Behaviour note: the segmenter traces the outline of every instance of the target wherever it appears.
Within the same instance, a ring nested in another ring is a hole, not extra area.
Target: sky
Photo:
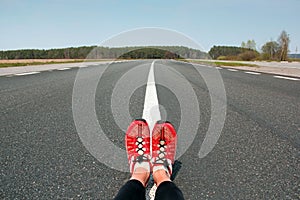
[[[289,34],[291,42],[289,48],[291,53],[300,53],[300,28],[299,24],[300,18],[300,0],[180,0],[83,0],[0,0],[0,50],[25,49],[31,48],[38,49],[44,49],[95,45],[99,45],[109,38],[122,32],[145,27],[153,27],[177,31],[187,36],[201,46],[201,50],[208,51],[213,45],[240,46],[242,42],[251,39],[256,41],[258,50],[267,42],[271,40],[277,40],[280,34],[284,30]]]

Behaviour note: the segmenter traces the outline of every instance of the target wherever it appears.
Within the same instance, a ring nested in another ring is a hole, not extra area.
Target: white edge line
[[[71,69],[69,68],[59,68],[61,69],[56,69],[60,71]]]
[[[276,78],[289,80],[293,80],[296,81],[300,80],[300,79],[296,78],[289,77],[281,76],[273,76]]]
[[[249,71],[245,72],[245,73],[255,75],[261,75],[261,73],[255,72],[247,72]]]
[[[227,69],[228,71],[237,72],[239,70],[233,69]]]
[[[37,74],[41,72],[24,72],[26,73],[21,73],[15,74],[13,75],[18,76],[28,75]]]

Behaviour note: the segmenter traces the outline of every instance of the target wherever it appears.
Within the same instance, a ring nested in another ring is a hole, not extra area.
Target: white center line
[[[255,75],[260,75],[262,73],[254,72],[247,72],[249,71],[245,72],[245,73]]]
[[[234,72],[238,71],[239,70],[233,69],[228,69],[226,70]]]
[[[28,75],[37,74],[41,72],[26,72],[24,73],[19,73],[14,75],[17,76],[21,76]]]
[[[61,69],[56,69],[60,71],[71,69],[69,68],[59,68]]]
[[[273,76],[276,78],[290,80],[294,80],[295,81],[300,80],[300,79],[296,78],[289,77],[281,76]]]
[[[143,119],[145,119],[148,123],[150,130],[152,130],[156,121],[160,120],[161,118],[158,101],[156,88],[155,84],[154,71],[154,65],[155,61],[153,61],[151,65],[149,73],[148,78],[146,89],[144,105],[143,114]]]

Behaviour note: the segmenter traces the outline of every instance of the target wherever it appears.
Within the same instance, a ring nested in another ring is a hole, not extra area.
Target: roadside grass
[[[258,67],[258,65],[254,64],[238,62],[230,62],[214,61],[206,61],[200,60],[202,61],[192,60],[184,60],[191,63],[203,64],[208,65],[221,67],[222,66],[239,67],[243,66],[252,67]]]
[[[289,58],[289,62],[300,62],[300,58]]]
[[[0,68],[11,67],[27,66],[32,65],[38,65],[55,64],[72,63],[84,62],[82,61],[84,60],[78,60],[74,61],[58,61],[42,62],[28,62],[18,63],[20,62],[16,63],[0,63]]]
[[[58,61],[32,61],[26,62],[26,60],[23,61],[25,62],[17,62],[19,61],[14,62],[14,60],[8,60],[11,62],[0,62],[0,68],[13,67],[27,66],[36,65],[56,64],[61,64],[74,63],[87,62],[91,62],[108,61],[113,61],[108,59],[95,60],[91,59],[91,60],[80,59],[76,60],[78,59],[74,60]]]
[[[234,67],[243,66],[254,67],[258,67],[258,65],[247,63],[231,62],[220,62],[218,61],[213,63],[218,66],[230,66]]]

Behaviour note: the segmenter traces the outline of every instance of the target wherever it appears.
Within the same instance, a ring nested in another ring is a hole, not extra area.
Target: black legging
[[[145,195],[146,191],[142,183],[136,180],[129,180],[119,191],[117,195],[114,200],[144,200],[146,199]],[[185,200],[181,191],[173,182],[167,181],[160,184],[156,191],[155,198],[155,200]]]

